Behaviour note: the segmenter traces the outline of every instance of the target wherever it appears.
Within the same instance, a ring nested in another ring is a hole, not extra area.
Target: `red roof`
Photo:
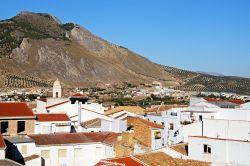
[[[164,128],[164,125],[159,124],[152,122],[151,121],[136,117],[127,117],[129,118],[140,121],[141,122],[144,124],[153,128],[160,128],[158,129]]]
[[[204,99],[208,102],[230,102],[236,104],[244,104],[245,102],[241,100],[224,100],[220,99],[208,98],[204,97],[206,98],[202,98]]]
[[[35,140],[36,144],[39,145],[56,145],[73,144],[90,143],[99,142],[107,144],[114,144],[119,141],[117,137],[121,134],[117,133],[109,132],[97,132],[95,133],[66,133],[46,134],[38,134],[30,135],[28,136],[34,140]]]
[[[70,118],[66,115],[68,114],[56,114],[52,113],[54,114],[36,114],[37,120],[37,121],[42,122],[58,121],[70,121]]]
[[[35,116],[32,111],[27,105],[26,103],[0,103],[0,117],[18,117]]]
[[[114,166],[112,165],[121,166],[143,166],[147,165],[143,163],[137,159],[136,159],[132,157],[120,157],[122,158],[118,158],[108,159],[102,160],[95,165],[96,166]]]
[[[238,104],[241,105],[239,104],[244,104],[245,102],[241,100],[229,100],[229,102],[233,103]]]
[[[0,148],[6,148],[6,145],[4,139],[0,133]]]
[[[59,103],[46,107],[46,109],[52,108],[66,103],[70,101],[65,101],[60,103]]]
[[[88,97],[87,94],[83,93],[76,93],[71,96],[72,97]]]
[[[43,102],[47,102],[47,99],[45,98],[39,98],[41,99],[36,99]]]

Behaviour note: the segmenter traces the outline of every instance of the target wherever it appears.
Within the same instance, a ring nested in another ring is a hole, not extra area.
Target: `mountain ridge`
[[[206,84],[210,83],[201,80],[205,78],[211,81],[219,87],[218,83],[225,85],[225,80],[229,80],[230,85],[223,88],[218,88],[218,90],[230,91],[230,88],[239,93],[249,93],[250,79],[240,78],[230,79],[226,77],[215,77],[165,66],[154,63],[144,57],[133,52],[128,49],[118,45],[113,44],[91,33],[90,31],[79,25],[74,23],[63,23],[57,18],[48,14],[27,12],[22,12],[10,19],[0,21],[0,70],[1,76],[0,87],[19,88],[24,88],[38,86],[46,87],[51,85],[54,79],[59,78],[67,87],[80,86],[92,86],[100,83],[119,84],[123,82],[128,82],[136,84],[145,83],[151,83],[155,81],[163,82],[163,85],[182,90],[210,90]],[[189,88],[198,85],[203,88]],[[216,88],[211,89],[216,91]]]

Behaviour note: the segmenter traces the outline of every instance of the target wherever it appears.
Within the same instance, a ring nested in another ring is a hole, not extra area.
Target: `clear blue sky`
[[[250,0],[6,0],[1,3],[0,10],[0,19],[4,19],[9,18],[24,10],[39,12],[50,13],[56,16],[63,22],[75,22],[85,27],[97,35],[109,41],[126,47],[146,57],[155,62],[162,64],[195,71],[201,71],[218,72],[227,75],[233,75],[250,77]]]

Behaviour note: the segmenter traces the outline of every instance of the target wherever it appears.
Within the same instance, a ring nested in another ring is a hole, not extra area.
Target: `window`
[[[170,115],[173,116],[177,116],[177,112],[171,112]]]
[[[154,133],[155,139],[161,139],[161,132],[160,131],[157,131]]]
[[[67,150],[65,149],[59,149],[58,152],[58,156],[59,158],[63,158],[67,157]]]
[[[25,131],[25,121],[18,121],[17,126],[17,133],[21,133]]]
[[[23,155],[26,154],[27,154],[27,145],[23,145],[22,144],[21,149]]]
[[[103,154],[103,150],[102,147],[96,147],[96,155],[102,155]]]
[[[5,122],[1,122],[1,134],[7,133],[8,129],[8,122],[6,120]]]
[[[42,150],[41,153],[41,157],[45,159],[49,159],[50,157],[50,150]]]
[[[169,130],[173,130],[174,129],[174,125],[175,124],[171,123],[169,125]]]
[[[75,158],[79,157],[83,157],[82,150],[81,148],[78,148],[74,149],[74,156]]]
[[[208,153],[211,154],[211,147],[208,145],[204,144],[204,153]]]
[[[203,119],[202,115],[199,115],[199,121],[202,121]]]
[[[59,94],[58,96],[58,92],[56,92],[56,98],[58,98]]]

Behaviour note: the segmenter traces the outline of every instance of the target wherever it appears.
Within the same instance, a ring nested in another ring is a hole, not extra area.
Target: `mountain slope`
[[[121,46],[115,45],[96,36],[84,28],[76,24],[70,23],[63,24],[55,17],[48,14],[26,12],[22,12],[11,19],[0,21],[0,71],[1,75],[0,83],[0,87],[21,88],[32,87],[37,86],[42,87],[51,86],[52,82],[58,77],[66,86],[92,86],[98,83],[118,84],[124,82],[137,83],[150,83],[153,81],[159,81],[166,85],[185,90],[198,90],[231,91],[249,93],[249,79],[221,77],[215,77],[202,74],[159,65],[154,63],[143,57]],[[222,83],[224,88],[220,88]]]

